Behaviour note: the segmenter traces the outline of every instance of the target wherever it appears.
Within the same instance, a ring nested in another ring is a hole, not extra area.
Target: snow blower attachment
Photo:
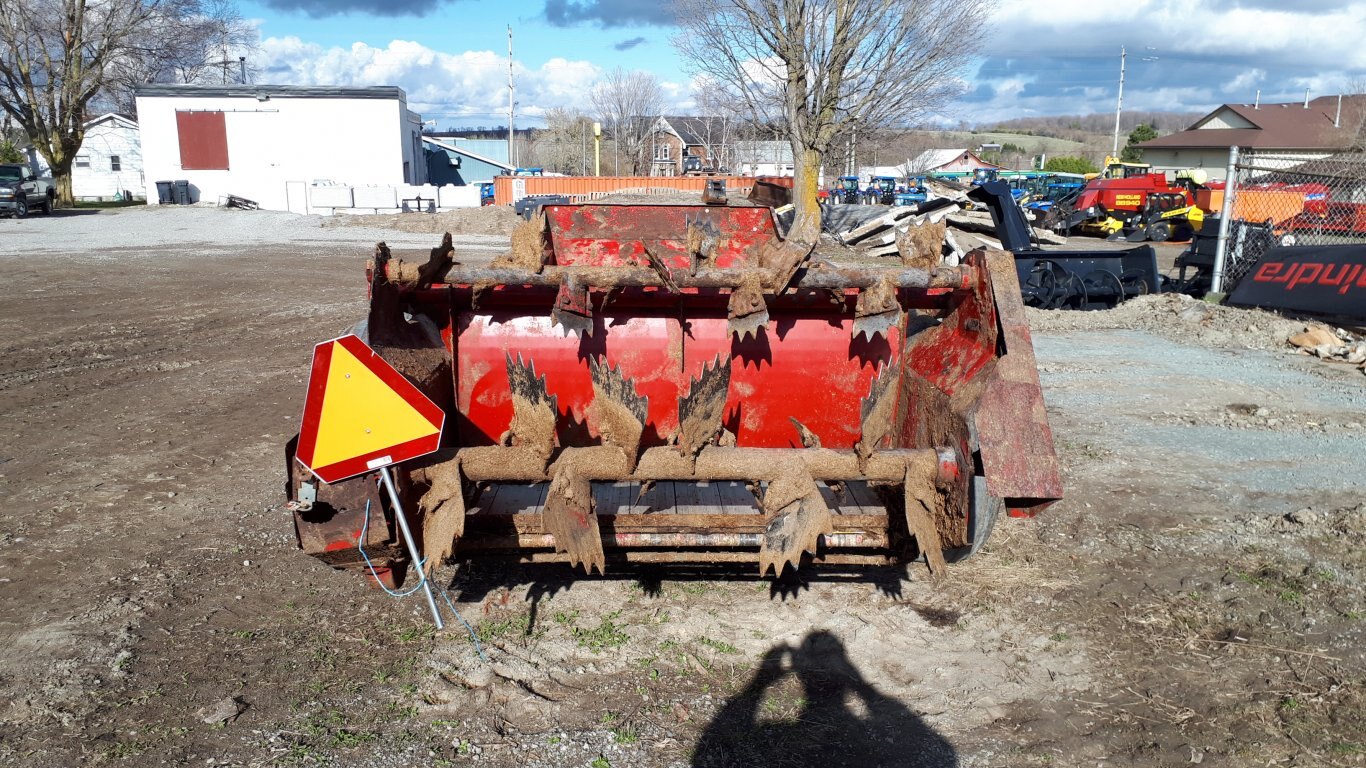
[[[772,209],[739,205],[551,205],[514,234],[512,251],[484,268],[454,262],[449,234],[425,264],[400,261],[381,243],[370,267],[371,308],[365,328],[368,344],[447,412],[441,451],[398,467],[399,486],[429,568],[449,557],[511,556],[523,562],[566,562],[602,572],[611,563],[750,563],[764,573],[814,563],[829,567],[888,565],[923,557],[933,572],[981,548],[1001,507],[1014,516],[1030,515],[1061,497],[1061,486],[1012,257],[1006,252],[977,250],[958,267],[834,263],[812,248],[779,236]],[[302,549],[337,567],[363,566],[359,543],[377,569],[407,567],[392,531],[393,512],[369,475],[325,486],[294,460],[291,444],[289,493]]]

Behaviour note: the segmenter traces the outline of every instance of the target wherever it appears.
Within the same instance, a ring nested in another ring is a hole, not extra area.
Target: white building
[[[742,140],[734,142],[734,169],[737,174],[757,176],[793,176],[795,166],[790,142],[767,140]]]
[[[263,209],[309,212],[310,187],[316,182],[328,182],[360,189],[425,184],[427,172],[421,141],[422,117],[406,108],[406,94],[398,87],[355,88],[257,85],[200,86],[192,85],[145,85],[135,93],[142,141],[147,201],[158,201],[157,181],[189,181],[191,201],[219,202],[231,194],[254,201]]]
[[[71,172],[73,196],[77,200],[95,201],[143,198],[145,187],[138,124],[118,114],[108,113],[85,123],[85,138],[73,162]],[[48,175],[45,164],[40,175]]]

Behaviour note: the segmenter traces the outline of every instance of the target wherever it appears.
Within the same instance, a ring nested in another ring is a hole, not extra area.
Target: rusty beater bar
[[[659,273],[646,267],[548,266],[537,274],[523,269],[458,266],[447,271],[441,282],[457,285],[501,285],[543,287],[557,287],[568,280],[593,288],[640,287],[666,287],[666,283]],[[880,284],[889,274],[896,288],[915,289],[963,289],[972,284],[973,267],[941,267],[930,271],[906,267],[822,267],[805,269],[792,287],[803,289],[868,289]],[[668,269],[673,285],[681,288],[736,289],[755,277],[763,278],[771,275],[771,270],[758,267],[704,268],[693,274],[685,269]],[[397,282],[410,283],[420,280],[417,263],[389,262],[389,278]]]
[[[819,448],[797,448],[791,449],[707,447],[702,449],[694,462],[669,446],[656,446],[643,451],[633,472],[622,450],[614,446],[604,445],[563,449],[560,460],[571,457],[582,478],[589,481],[715,481],[732,480],[767,481],[775,478],[784,464],[795,460],[803,463],[814,481],[868,480],[895,483],[904,482],[907,468],[917,456],[932,454],[936,461],[938,480],[949,482],[961,471],[958,458],[952,449],[902,449],[873,452],[864,463],[854,451]],[[549,482],[555,475],[555,464],[546,467],[543,457],[529,448],[519,447],[486,446],[461,448],[458,454],[462,475],[471,481],[506,482]]]

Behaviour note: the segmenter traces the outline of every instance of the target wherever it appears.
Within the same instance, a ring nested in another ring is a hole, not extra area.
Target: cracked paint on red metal
[[[912,339],[907,351],[905,367],[918,373],[946,394],[952,395],[961,384],[971,380],[996,356],[995,333],[997,319],[985,263],[981,254],[970,254],[966,263],[976,268],[977,279],[969,290],[954,292],[956,303],[939,325],[918,334]]]
[[[771,209],[764,207],[737,207],[694,205],[651,205],[623,206],[591,205],[545,206],[545,210],[556,265],[635,266],[647,264],[645,248],[649,248],[670,268],[687,268],[691,260],[686,248],[686,234],[689,221],[710,223],[720,234],[715,255],[715,265],[719,267],[743,266],[754,262],[760,245],[777,237]]]
[[[961,468],[957,452],[951,449],[940,449],[938,454],[939,466],[938,481],[942,483],[953,483],[960,480]]]
[[[693,318],[689,323],[689,333],[685,340],[685,378],[699,376],[703,367],[720,355],[731,358],[730,384],[723,422],[736,436],[739,447],[802,447],[800,436],[789,420],[794,417],[817,435],[826,448],[852,448],[860,436],[860,405],[878,372],[899,352],[901,336],[899,329],[892,329],[887,338],[853,340],[851,315],[804,316],[770,304],[770,321],[760,336],[741,341],[732,337],[724,316]]]
[[[1003,252],[987,255],[1004,352],[994,371],[993,380],[981,396],[976,412],[976,423],[988,489],[991,494],[1004,499],[1010,516],[1031,516],[1064,496],[1060,468],[1046,411],[1030,334],[1012,256]]]
[[[602,356],[636,386],[638,393],[648,398],[647,423],[641,446],[661,445],[677,428],[677,397],[680,390],[678,354],[680,331],[677,319],[644,312],[597,314],[593,336],[567,336],[549,319],[549,305],[542,311],[535,309],[493,314],[464,312],[459,316],[461,332],[457,347],[457,406],[464,418],[461,425],[462,445],[491,445],[510,425],[513,411],[504,359],[509,354],[535,366],[536,375],[545,377],[548,394],[556,397],[559,410],[558,434],[562,445],[585,445],[598,442],[596,426],[585,424],[585,415],[593,395],[588,359]]]
[[[598,313],[593,336],[566,336],[548,320],[549,306],[542,311],[529,307],[493,314],[466,312],[460,314],[456,367],[457,404],[462,416],[462,445],[490,445],[509,427],[513,415],[503,355],[520,356],[546,378],[548,394],[556,396],[560,412],[559,433],[562,446],[596,443],[597,425],[583,422],[593,396],[587,360],[603,355],[649,400],[643,447],[664,444],[678,429],[678,401],[703,368],[719,356],[730,359],[731,375],[724,422],[742,447],[800,447],[800,437],[788,419],[794,416],[821,438],[826,447],[850,448],[859,438],[859,407],[877,372],[899,353],[901,332],[894,328],[886,339],[851,339],[852,318],[834,308],[821,309],[813,316],[805,308],[784,308],[780,302],[770,309],[773,318],[761,338],[738,341],[731,336],[723,309],[706,297],[699,297],[703,306],[689,311],[691,296],[660,298],[674,306],[645,311]]]

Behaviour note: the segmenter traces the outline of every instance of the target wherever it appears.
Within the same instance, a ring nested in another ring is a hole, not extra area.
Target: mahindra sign
[[[1366,245],[1349,245],[1274,247],[1268,250],[1229,295],[1228,304],[1305,312],[1326,315],[1339,315],[1366,319]]]

